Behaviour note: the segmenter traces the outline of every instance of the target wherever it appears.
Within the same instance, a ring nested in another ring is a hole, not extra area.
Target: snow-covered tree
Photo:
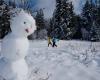
[[[52,27],[53,25],[52,29],[53,27],[51,34],[53,37],[57,37],[61,39],[70,39],[73,35],[73,34],[75,31],[74,32],[75,28],[74,30],[75,26],[75,22],[74,24],[75,20],[74,15],[75,17],[75,15],[73,11],[73,6],[72,2],[69,2],[69,0],[56,0],[56,8],[54,12],[52,22],[53,20],[53,24]]]
[[[91,36],[91,40],[94,41],[95,41],[99,40],[100,36],[100,32],[99,34],[100,30],[100,26],[98,25],[97,18],[99,17],[98,14],[98,9],[96,5],[97,4],[93,4],[92,0],[90,4],[91,4],[91,16],[92,24],[90,32]]]
[[[49,26],[48,24],[49,27],[47,27],[47,34],[50,38],[51,36],[52,38],[51,33],[53,30],[53,22],[52,17],[49,22]]]
[[[83,38],[82,33],[82,29],[84,25],[83,22],[83,20],[80,15],[76,15],[74,18],[76,19],[73,21],[75,24],[75,35],[74,33],[72,39],[81,39],[82,41]]]
[[[96,32],[95,30],[96,34],[96,38],[100,41],[100,0],[98,1],[96,2],[98,2],[96,8],[95,12],[94,10],[95,16],[95,28]]]
[[[52,37],[57,36],[55,37],[61,38],[62,34],[63,34],[63,30],[61,26],[62,24],[62,22],[60,22],[64,19],[62,18],[63,12],[63,1],[61,0],[56,0],[56,8],[53,15],[52,22],[52,24],[53,22],[52,27],[50,26],[52,29],[52,31],[50,33]]]
[[[29,35],[29,39],[46,39],[47,35],[47,31],[45,25],[45,21],[44,16],[43,9],[39,9],[41,10],[38,10],[35,18],[36,22],[37,28],[35,32],[36,33],[33,33],[30,37]]]
[[[37,27],[36,33],[37,35],[37,39],[38,39],[40,35],[39,34],[40,30],[41,30],[45,28],[44,17],[43,9],[39,9],[41,10],[38,10],[35,18]]]
[[[11,31],[10,26],[10,21],[9,23],[10,17],[9,10],[10,10],[8,5],[2,0],[0,0],[0,38],[2,38],[6,35]]]
[[[88,36],[89,39],[87,40],[95,41],[99,40],[100,35],[99,31],[100,33],[100,26],[98,26],[98,24],[97,20],[99,16],[98,17],[98,12],[99,12],[98,8],[94,2],[92,1],[94,0],[87,1],[89,0],[87,0],[85,6],[83,8],[82,16],[85,21],[84,24],[85,29],[89,32],[89,38]]]
[[[97,22],[99,25],[100,27],[100,0],[99,0],[97,8]]]
[[[84,24],[86,25],[84,26],[87,30],[91,30],[90,29],[92,25],[91,14],[91,6],[88,0],[87,0],[83,8],[82,15],[82,16],[85,21]]]
[[[36,20],[37,30],[40,30],[45,28],[45,23],[44,18],[44,14],[42,9],[41,9],[39,10],[38,10],[35,18]]]
[[[12,8],[16,8],[16,5],[15,0],[13,2],[10,0],[8,1],[8,5]]]

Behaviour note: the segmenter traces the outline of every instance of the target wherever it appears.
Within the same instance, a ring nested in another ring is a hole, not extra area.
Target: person
[[[56,45],[57,39],[54,37],[53,36],[52,43],[53,43],[52,47],[57,47],[57,43]]]
[[[51,38],[49,36],[48,39],[48,48],[50,44],[52,46]]]

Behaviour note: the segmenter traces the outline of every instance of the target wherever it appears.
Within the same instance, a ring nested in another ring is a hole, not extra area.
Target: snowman
[[[26,57],[28,52],[29,46],[29,42],[27,38],[27,36],[33,33],[36,29],[35,21],[32,16],[23,10],[21,9],[17,10],[14,11],[16,11],[16,15],[12,18],[10,22],[11,22],[10,24],[12,32],[7,35],[3,40],[2,44],[1,45],[0,64],[0,76],[4,78],[6,80],[27,80],[28,68],[27,64],[25,60],[25,55]]]

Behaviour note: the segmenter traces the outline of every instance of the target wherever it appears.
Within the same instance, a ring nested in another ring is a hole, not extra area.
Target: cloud
[[[54,13],[55,5],[55,0],[38,0],[37,5],[34,7],[39,9],[40,8],[45,8],[44,11],[45,18],[49,18],[52,17],[53,11]]]
[[[83,6],[86,0],[71,0],[73,3],[74,7],[74,11],[75,13],[80,14]]]
[[[54,0],[37,0],[37,5],[34,7],[39,9],[40,8],[45,8],[44,11],[45,18],[49,18],[52,17],[53,12],[54,12],[56,1]],[[74,12],[78,14],[80,14],[82,9],[82,7],[84,4],[86,0],[69,0],[73,2],[74,8]]]
[[[28,0],[30,1],[35,4],[32,4],[33,8],[36,9],[45,8],[44,11],[45,18],[49,18],[53,16],[52,15],[54,11],[56,3],[56,1],[54,0]],[[69,0],[73,2],[74,8],[74,12],[78,14],[80,14],[82,9],[82,7],[84,4],[86,0]],[[16,2],[20,3],[20,0],[15,0]],[[10,0],[13,1],[14,1],[14,0]],[[7,1],[9,0],[5,0]]]

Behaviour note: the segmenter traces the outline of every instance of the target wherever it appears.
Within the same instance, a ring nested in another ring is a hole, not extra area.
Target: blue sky
[[[53,12],[55,8],[55,2],[56,4],[55,0],[28,0],[31,1],[31,2],[33,9],[45,8],[44,11],[45,18],[49,18],[52,17]],[[74,9],[75,13],[80,14],[82,7],[84,4],[86,0],[69,0],[72,1],[74,5]],[[22,0],[15,0],[17,2],[15,3],[18,3]],[[15,1],[13,0],[11,0],[11,1]],[[8,0],[6,0],[6,1],[7,1]]]
[[[44,11],[45,17],[47,18],[52,17],[53,12],[55,8],[55,0],[37,0],[37,3],[35,6],[35,8],[45,8]],[[74,5],[74,9],[75,13],[80,14],[83,4],[84,6],[85,0],[70,0],[72,1]],[[36,1],[36,0],[34,0],[32,1]]]
[[[44,11],[45,17],[47,18],[52,17],[53,12],[55,8],[55,0],[37,0],[37,4],[33,7],[36,8],[45,8]]]
[[[70,0],[72,1],[74,5],[74,9],[75,13],[80,14],[83,6],[84,6],[86,0]]]

